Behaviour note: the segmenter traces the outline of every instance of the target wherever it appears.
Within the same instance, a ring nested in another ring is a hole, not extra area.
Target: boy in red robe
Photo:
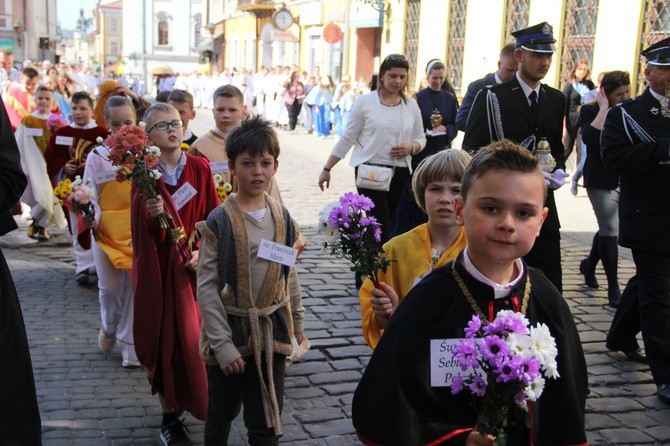
[[[157,103],[147,109],[144,116],[147,132],[151,140],[161,151],[158,169],[162,175],[156,182],[157,198],[149,199],[133,184],[131,203],[131,226],[133,250],[132,280],[135,299],[134,326],[135,349],[139,360],[146,367],[153,394],[158,392],[163,412],[161,438],[165,445],[178,441],[188,441],[188,434],[179,416],[185,409],[199,419],[205,419],[207,400],[207,380],[204,363],[199,355],[200,312],[195,297],[195,271],[198,261],[198,251],[185,246],[192,240],[196,222],[205,219],[219,203],[210,167],[206,160],[186,154],[180,148],[183,136],[183,124],[176,109],[169,104]],[[164,212],[170,215],[170,229],[162,229],[157,219]]]
[[[54,186],[60,181],[66,178],[74,180],[77,175],[83,177],[86,159],[89,153],[97,144],[96,139],[100,137],[105,138],[108,133],[107,129],[98,125],[92,118],[93,114],[93,101],[87,92],[77,92],[72,97],[71,103],[73,123],[56,131],[51,137],[45,153],[48,174]],[[79,224],[77,215],[70,210],[69,215],[69,225],[73,240],[73,245],[76,262],[76,280],[81,285],[89,284],[89,275],[95,271],[93,256],[90,247],[90,230]]]

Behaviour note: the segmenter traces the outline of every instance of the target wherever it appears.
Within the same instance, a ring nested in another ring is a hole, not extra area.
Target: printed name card
[[[116,171],[104,171],[106,172],[101,172],[96,174],[94,178],[95,183],[97,184],[101,184],[115,180],[117,175]]]
[[[172,196],[172,198],[177,210],[181,209],[184,205],[190,201],[197,193],[197,191],[191,184],[187,182],[177,190]]]
[[[461,369],[461,362],[451,356],[461,339],[431,339],[430,350],[431,387],[450,387],[454,377],[459,374],[466,376],[470,374],[475,374],[474,369],[470,367],[464,371]],[[480,339],[476,339],[476,342],[480,342]]]
[[[215,162],[210,162],[210,167],[213,174],[229,173],[230,171],[228,161],[217,161]]]
[[[44,130],[40,128],[26,128],[26,134],[27,136],[36,137],[42,137],[44,132]]]
[[[293,248],[264,239],[261,239],[258,251],[258,257],[285,265],[290,267],[294,267],[297,257],[297,250]]]
[[[55,144],[58,145],[72,146],[74,142],[74,137],[62,136],[56,136],[55,140]]]

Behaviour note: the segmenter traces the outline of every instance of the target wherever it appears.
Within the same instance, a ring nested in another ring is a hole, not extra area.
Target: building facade
[[[202,0],[122,0],[123,37],[122,42],[124,61],[126,65],[125,71],[131,76],[141,76],[148,80],[155,79],[154,74],[189,73],[199,69],[199,54],[197,48],[202,42]]]
[[[0,2],[0,46],[9,48],[13,53],[16,61],[20,62],[24,60],[49,60],[54,61],[55,49],[58,39],[59,32],[56,19],[56,0],[6,0]]]
[[[267,0],[203,0],[203,25],[212,38],[211,59],[217,69],[243,67],[255,70],[260,66],[297,65],[308,72],[319,66],[322,73],[330,74],[337,80],[345,73],[358,80],[369,79],[387,54],[405,53],[411,64],[410,83],[413,90],[418,89],[425,75],[424,71],[429,59],[437,58],[446,61],[448,78],[459,95],[463,94],[470,82],[496,70],[500,48],[512,39],[511,32],[545,20],[553,26],[557,49],[546,83],[561,89],[578,59],[589,61],[594,79],[600,72],[616,69],[629,71],[638,92],[643,83],[639,54],[642,49],[670,34],[670,0],[296,0],[283,2]],[[278,30],[271,17],[284,3],[294,17],[294,23],[287,30]]]
[[[108,76],[121,73],[116,71],[122,67],[123,47],[123,14],[122,10],[123,2],[120,0],[115,2],[97,6],[93,13],[95,30],[92,34],[93,48],[93,59],[99,62],[101,72]]]

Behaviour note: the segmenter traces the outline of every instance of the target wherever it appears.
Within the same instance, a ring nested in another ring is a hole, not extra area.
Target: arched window
[[[526,28],[529,24],[529,16],[530,0],[507,0],[507,4],[505,10],[504,30],[505,34],[505,42],[511,42],[515,40],[511,33],[514,31]]]
[[[158,22],[158,45],[168,45],[169,41],[168,40],[168,36],[169,26],[167,22],[168,21],[162,20]]]
[[[595,40],[595,35],[599,0],[568,0],[566,4],[563,36],[561,66],[561,88],[568,79],[576,63],[580,60],[587,60],[592,67],[593,51]]]
[[[641,37],[638,51],[641,51],[661,40],[670,36],[670,0],[647,0],[644,4],[644,18]],[[638,67],[636,91],[639,95],[643,91],[645,86],[644,71],[646,62],[646,58],[640,58]]]
[[[467,0],[450,0],[449,7],[449,21],[447,47],[446,65],[447,69],[447,77],[456,92],[457,96],[461,94],[462,77],[464,53],[466,14],[467,14]]]

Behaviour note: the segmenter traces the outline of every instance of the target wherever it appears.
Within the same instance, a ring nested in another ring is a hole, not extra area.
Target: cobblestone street
[[[120,352],[103,355],[96,346],[100,315],[96,285],[81,287],[76,283],[69,237],[61,230],[51,241],[38,243],[25,237],[25,223],[23,228],[0,238],[0,243],[14,277],[22,306],[30,343],[45,445],[157,445],[161,416],[157,397],[150,395],[144,369],[122,369]],[[353,275],[346,261],[333,258],[323,251],[316,230],[317,214],[327,202],[337,199],[345,191],[354,190],[353,169],[344,160],[333,169],[331,188],[322,194],[317,186],[317,178],[334,142],[333,138],[320,140],[301,129],[295,136],[278,129],[282,148],[277,179],[287,207],[298,222],[308,240],[308,245],[298,264],[306,312],[305,333],[313,346],[301,361],[288,367],[283,415],[284,433],[281,443],[295,445],[358,445],[351,422],[351,402],[353,393],[371,353],[361,335],[359,306]],[[556,195],[563,228],[563,263],[565,296],[577,322],[587,359],[590,388],[586,419],[589,443],[593,445],[670,445],[670,407],[657,399],[651,375],[646,365],[629,362],[605,349],[605,338],[614,312],[607,305],[606,289],[587,289],[577,267],[588,251],[597,224],[584,189],[574,198],[565,186]],[[622,287],[634,271],[629,251],[620,249],[619,277]],[[203,135],[212,123],[211,111],[200,109],[191,126],[196,135]],[[204,423],[187,416],[187,421],[194,444],[202,444]],[[246,429],[238,418],[231,434],[230,445],[246,445]],[[600,284],[607,283],[600,267],[597,271]]]

